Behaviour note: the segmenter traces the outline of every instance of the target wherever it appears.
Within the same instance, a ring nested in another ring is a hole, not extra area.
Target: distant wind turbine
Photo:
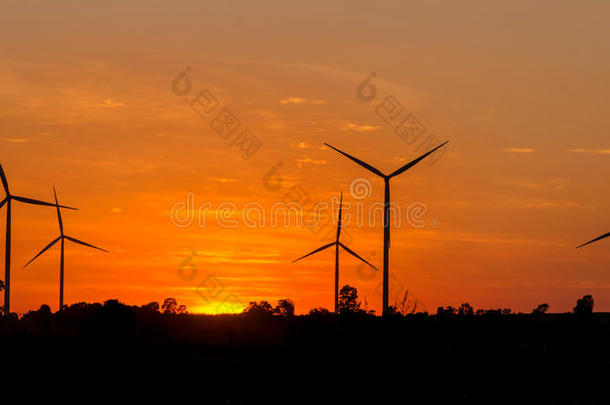
[[[405,165],[388,175],[383,174],[380,170],[326,143],[324,144],[331,148],[377,175],[384,179],[385,188],[384,197],[384,214],[383,218],[384,236],[383,278],[383,314],[386,314],[388,310],[389,290],[389,266],[390,222],[390,179],[406,171],[430,155],[434,152],[448,143],[447,141]]]
[[[0,178],[2,182],[6,196],[0,203],[0,209],[6,204],[7,208],[6,227],[5,262],[5,280],[4,303],[4,313],[8,315],[10,312],[10,274],[11,242],[11,214],[12,200],[28,204],[48,206],[54,207],[55,204],[28,198],[12,195],[9,190],[8,182],[2,167],[0,163]],[[75,208],[62,206],[62,208],[72,209],[75,210]]]
[[[55,205],[57,212],[57,217],[60,231],[60,235],[39,252],[37,255],[24,265],[24,268],[34,261],[37,258],[59,241],[61,241],[60,275],[60,285],[59,306],[59,310],[63,309],[64,286],[64,242],[66,239],[72,242],[96,249],[106,252],[108,251],[84,242],[64,234],[63,223],[60,211],[60,207],[63,207],[58,202],[56,191],[54,186]]]
[[[576,247],[576,249],[587,245],[605,238],[610,237],[610,232],[609,232],[594,239],[590,241]]]
[[[343,249],[363,262],[377,270],[377,268],[368,262],[346,246],[340,242],[340,236],[342,225],[342,192],[341,197],[339,211],[337,227],[336,240],[333,242],[323,246],[293,261],[293,263],[305,258],[309,256],[333,246],[335,246],[335,313],[339,312],[338,311],[338,303],[339,281],[339,247],[343,248]]]

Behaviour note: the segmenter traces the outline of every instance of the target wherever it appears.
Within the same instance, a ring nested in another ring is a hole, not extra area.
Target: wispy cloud
[[[233,183],[241,181],[237,179],[225,178],[221,178],[209,177],[205,179],[212,181],[223,183]]]
[[[214,264],[220,263],[243,264],[267,264],[282,263],[282,260],[277,259],[280,255],[276,253],[253,252],[239,253],[230,251],[214,250],[215,251],[198,252],[194,260]]]
[[[313,147],[305,142],[297,142],[296,143],[292,143],[289,145],[293,148],[302,149],[310,149]]]
[[[0,137],[0,140],[11,143],[24,143],[29,141],[29,139],[19,138],[14,138]]]
[[[112,99],[108,98],[104,100],[104,106],[112,108],[120,107],[125,106],[125,104],[120,102],[114,102]]]
[[[565,182],[561,179],[554,179],[544,180],[537,182],[529,180],[523,179],[508,179],[504,182],[511,186],[522,188],[535,190],[536,189],[565,189]]]
[[[328,102],[325,100],[315,99],[311,99],[300,97],[288,97],[288,98],[280,100],[280,103],[283,104],[325,104]]]
[[[255,63],[261,65],[270,65],[276,67],[288,68],[291,72],[298,70],[306,70],[308,80],[312,74],[321,75],[331,79],[352,82],[354,87],[360,84],[369,72],[356,71],[319,64],[289,63],[279,62],[271,62],[267,60],[244,60],[248,63]],[[426,94],[408,85],[392,81],[379,75],[375,79],[375,84],[379,89],[383,89],[396,95],[400,95],[400,99],[402,103],[407,103],[413,107],[418,107]]]
[[[597,208],[594,206],[586,206],[574,201],[569,201],[556,200],[552,201],[540,201],[532,202],[524,204],[523,208],[546,209],[569,209],[573,208],[589,210]]]
[[[127,106],[125,103],[113,101],[111,98],[107,98],[100,102],[96,100],[91,100],[84,97],[81,101],[81,106],[87,108],[112,108],[110,109]]]
[[[351,131],[364,132],[376,130],[381,128],[381,126],[363,125],[359,125],[352,123],[348,123],[341,129],[344,131]]]
[[[506,148],[502,151],[510,153],[532,153],[536,151],[535,149],[531,148]]]
[[[321,165],[326,164],[326,160],[314,160],[310,158],[305,158],[303,159],[297,159],[298,166],[301,167],[306,163],[308,164]]]
[[[441,235],[435,233],[434,236],[435,240],[442,240],[462,242],[473,244],[515,245],[549,247],[560,247],[564,245],[559,242],[548,240],[532,238],[508,237],[499,235],[467,232],[458,232]]]
[[[610,149],[584,149],[578,148],[580,149],[571,149],[567,150],[568,152],[573,153],[585,153],[604,154],[610,154]]]

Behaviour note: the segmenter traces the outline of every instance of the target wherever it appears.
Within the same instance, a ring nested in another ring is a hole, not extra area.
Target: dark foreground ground
[[[415,315],[385,319],[364,315],[344,316],[324,315],[291,317],[246,315],[224,316],[171,315],[119,306],[92,306],[55,314],[35,313],[20,319],[0,319],[0,365],[3,385],[24,384],[19,397],[42,391],[48,397],[68,397],[76,392],[86,392],[80,402],[104,398],[121,403],[128,398],[141,403],[154,399],[159,402],[169,394],[171,402],[184,402],[184,397],[190,397],[189,403],[286,403],[370,403],[451,404],[455,403],[566,404],[610,404],[610,313],[580,317],[570,314],[453,316],[442,318]]]

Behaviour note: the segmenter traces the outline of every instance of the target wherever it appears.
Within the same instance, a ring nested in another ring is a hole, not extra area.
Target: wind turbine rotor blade
[[[9,193],[10,195],[9,190],[8,183],[3,169],[1,163],[0,165],[0,177],[5,191],[8,197]]]
[[[72,237],[67,236],[63,236],[67,239],[75,243],[79,244],[96,249],[107,253],[109,252],[106,250],[95,246],[79,240]]]
[[[332,242],[317,249],[297,259],[292,261],[292,263],[296,262],[305,258],[318,252],[328,248],[335,245],[338,242]]]
[[[56,207],[58,220],[59,225],[60,229],[60,232],[63,236],[63,223],[61,215],[59,206],[58,201],[57,195],[55,187],[53,187],[54,194]]]
[[[595,242],[602,239],[609,237],[610,237],[610,232],[609,232],[590,241],[576,247],[577,250],[579,248]]]
[[[362,261],[376,270],[380,270],[379,269],[361,257],[356,253],[350,249],[345,245],[340,242],[339,241],[339,245],[346,251],[355,257]]]
[[[370,165],[366,163],[361,160],[354,157],[326,143],[323,144],[331,148],[360,165],[379,176],[384,178],[386,177],[382,172]]]
[[[447,141],[433,149],[421,156],[407,164],[398,169],[389,175],[390,178],[398,175],[402,173],[415,165],[433,153],[437,150],[446,145],[449,141]]]
[[[47,202],[19,196],[12,196],[11,198],[21,202],[36,205],[50,206],[55,207],[56,205],[52,203]],[[74,210],[78,210],[75,208],[69,207],[61,205],[58,207]]]
[[[55,206],[55,204],[50,203],[38,200],[28,198],[24,197],[14,196],[12,198],[18,201],[25,203],[37,205],[50,206]]]
[[[37,258],[50,248],[61,239],[61,236],[51,242],[44,248],[33,258],[23,266],[24,268],[26,267]]]
[[[0,203],[0,210],[3,207],[6,202],[8,198],[9,197],[4,198]]]

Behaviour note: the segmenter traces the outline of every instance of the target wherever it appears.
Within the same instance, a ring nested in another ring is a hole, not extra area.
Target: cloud
[[[211,181],[225,183],[231,183],[237,182],[241,181],[237,179],[223,178],[208,177],[206,179]]]
[[[304,159],[297,159],[298,166],[301,167],[305,163],[317,165],[321,165],[326,164],[326,160],[314,160],[310,158],[306,158]]]
[[[518,187],[523,188],[535,190],[536,189],[542,189],[543,187],[540,183],[518,180],[510,180],[506,182],[508,183],[507,184]]]
[[[352,123],[348,123],[341,129],[344,131],[351,131],[364,132],[376,130],[382,128],[381,126],[363,125],[359,125]]]
[[[610,154],[610,149],[570,149],[566,151],[572,153],[585,153],[604,154]]]
[[[120,213],[124,211],[120,208],[118,207],[113,207],[111,211],[113,213]]]
[[[311,145],[310,145],[305,142],[301,142],[295,143],[294,142],[289,145],[293,148],[302,149],[310,149],[312,148]]]
[[[0,140],[11,143],[22,143],[29,142],[29,139],[19,138],[14,138],[0,137]]]
[[[565,189],[565,184],[564,180],[560,179],[554,179],[544,180],[537,182],[529,180],[523,179],[508,179],[504,182],[508,185],[523,188],[535,190],[536,189]]]
[[[215,250],[213,251],[197,252],[194,258],[197,261],[214,264],[224,263],[239,264],[268,264],[283,263],[283,261],[278,259],[280,255],[276,253],[252,252],[243,252],[237,253],[232,251],[220,250]]]
[[[288,98],[280,100],[280,103],[283,104],[325,104],[328,102],[325,100],[310,99],[299,97],[288,97]]]
[[[593,206],[585,206],[577,202],[571,201],[565,201],[557,200],[555,201],[540,201],[527,203],[523,205],[523,208],[546,209],[569,209],[573,208],[589,210],[597,208]]]
[[[529,148],[506,148],[502,151],[510,153],[532,153],[536,151],[535,149]]]
[[[304,70],[310,73],[322,75],[332,79],[346,80],[354,83],[354,89],[368,77],[368,72],[356,71],[319,64],[273,62],[266,60],[244,60],[244,62],[286,68],[292,71],[299,70]],[[420,91],[411,86],[405,84],[392,81],[377,74],[373,83],[380,91],[388,92],[400,95],[401,101],[407,103],[413,107],[417,107],[422,103],[419,101],[428,95]],[[310,74],[306,75],[309,79]]]
[[[120,102],[113,102],[112,99],[108,98],[104,100],[104,104],[103,105],[107,107],[113,108],[125,106],[125,104]]]
[[[558,242],[547,240],[543,240],[532,238],[508,237],[491,234],[487,234],[467,232],[458,232],[451,234],[445,234],[442,236],[437,233],[435,235],[435,240],[442,240],[462,242],[473,244],[489,244],[512,245],[530,246],[553,247],[563,247],[564,245]]]

